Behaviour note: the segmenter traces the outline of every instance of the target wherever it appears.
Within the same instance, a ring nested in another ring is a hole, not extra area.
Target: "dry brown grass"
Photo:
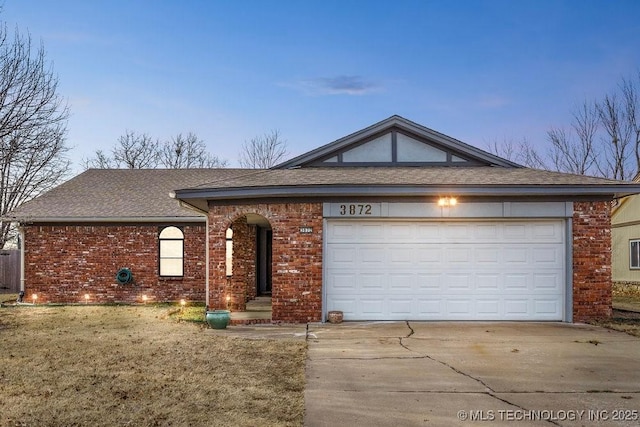
[[[618,293],[613,295],[613,304],[614,310],[611,318],[590,322],[610,329],[621,331],[640,338],[640,295],[625,293]]]
[[[65,306],[61,307],[0,307],[0,425],[7,426],[219,426],[302,425],[304,409],[304,365],[306,346],[305,341],[283,340],[248,340],[217,335],[199,325],[184,322],[178,323],[165,317],[166,308],[119,306]]]

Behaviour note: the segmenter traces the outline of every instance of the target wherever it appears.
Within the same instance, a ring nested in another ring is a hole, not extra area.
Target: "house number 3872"
[[[347,215],[372,215],[372,206],[369,204],[341,204],[339,210],[340,215],[346,216]]]

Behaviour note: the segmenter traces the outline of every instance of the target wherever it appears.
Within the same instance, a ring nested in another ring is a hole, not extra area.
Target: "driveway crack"
[[[422,354],[423,358],[425,358],[440,364],[448,368],[458,374],[466,377],[480,384],[485,387],[487,391],[486,394],[491,397],[506,404],[510,405],[524,411],[528,409],[524,407],[496,395],[497,392],[488,384],[481,379],[465,372],[446,362],[433,357],[427,354],[410,349],[403,341],[403,340],[411,337],[415,332],[408,321],[405,322],[410,331],[408,335],[404,337],[399,337],[399,342],[400,346],[409,351],[416,353]],[[552,420],[548,420],[549,423],[556,425],[560,425]]]

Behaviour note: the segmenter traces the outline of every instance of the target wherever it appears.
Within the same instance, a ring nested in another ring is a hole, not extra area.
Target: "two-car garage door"
[[[328,220],[326,229],[325,298],[327,311],[343,310],[345,320],[564,320],[565,282],[565,224],[563,220],[491,221],[462,221]]]

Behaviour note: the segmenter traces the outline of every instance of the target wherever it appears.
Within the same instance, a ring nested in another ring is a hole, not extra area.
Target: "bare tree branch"
[[[531,168],[542,169],[548,169],[543,157],[539,154],[536,148],[524,137],[519,143],[509,139],[504,139],[502,143],[500,143],[495,139],[487,148],[489,152],[505,159]]]
[[[128,168],[132,169],[153,168],[158,168],[162,167],[171,169],[192,168],[222,168],[227,166],[227,161],[207,152],[205,143],[194,134],[190,132],[185,136],[180,134],[161,144],[158,140],[154,140],[147,134],[138,134],[128,130],[123,136],[119,137],[118,142],[112,149],[110,155],[105,154],[103,150],[97,150],[92,158],[83,160],[84,169],[95,168],[103,169],[116,168]]]
[[[287,153],[287,141],[282,139],[278,130],[273,130],[269,133],[255,137],[249,141],[243,144],[239,157],[239,162],[242,167],[247,168],[267,169],[279,163]]]
[[[585,102],[573,114],[572,131],[567,131],[562,128],[551,128],[547,133],[548,139],[551,145],[548,155],[552,165],[552,169],[563,172],[585,175],[588,174],[595,174],[594,167],[597,155],[595,143],[595,140],[598,129],[599,117],[596,105]],[[577,138],[574,138],[573,131]]]
[[[66,156],[69,149],[65,144],[66,128],[69,111],[62,98],[57,94],[58,80],[46,58],[46,54],[42,44],[34,53],[30,36],[23,36],[17,29],[11,39],[4,25],[0,30],[0,216],[4,217],[7,213],[26,201],[43,193],[58,184],[65,178],[69,168],[69,161]],[[4,246],[10,233],[11,223],[3,220],[0,224],[0,247]]]
[[[163,144],[160,153],[160,163],[163,167],[172,169],[187,168],[220,168],[228,166],[228,162],[219,158],[211,153],[207,152],[205,143],[201,140],[193,133],[189,132],[186,136],[179,134]]]
[[[638,88],[633,81],[627,79],[623,79],[620,88],[623,100],[625,115],[629,129],[634,160],[635,173],[629,176],[633,176],[640,172],[640,115],[638,114],[639,102]],[[637,74],[637,81],[640,85],[640,70]]]
[[[117,165],[124,168],[133,169],[156,168],[159,164],[159,142],[153,139],[147,134],[137,134],[131,131],[128,131],[123,135],[119,137],[118,144],[112,151],[113,159]]]
[[[617,93],[605,95],[604,99],[596,105],[601,124],[605,133],[604,147],[603,148],[604,156],[600,156],[596,162],[598,169],[602,175],[616,179],[627,179],[634,175],[626,171],[631,149],[631,140],[632,130],[627,119],[624,104],[618,100]]]

